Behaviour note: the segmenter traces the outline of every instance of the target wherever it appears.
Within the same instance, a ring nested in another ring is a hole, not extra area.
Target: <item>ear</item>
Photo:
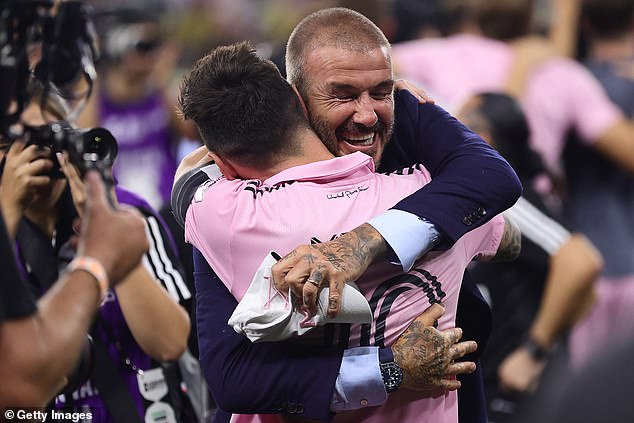
[[[291,84],[292,87],[298,98],[304,112],[307,117],[308,115],[308,113],[306,105],[295,84]]]
[[[239,174],[229,160],[226,160],[217,154],[212,152],[208,152],[207,155],[213,159],[218,166],[221,171],[227,180],[233,180],[239,178]]]

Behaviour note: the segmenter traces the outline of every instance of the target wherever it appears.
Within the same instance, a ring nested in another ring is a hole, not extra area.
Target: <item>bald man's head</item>
[[[332,47],[362,53],[381,48],[389,52],[390,44],[382,31],[370,20],[361,14],[352,10],[344,8],[330,8],[317,11],[303,19],[295,28],[289,38],[286,51],[286,64],[287,78],[291,83],[296,85],[301,95],[306,99],[307,86],[311,76],[306,74],[306,61],[309,53],[319,48]]]

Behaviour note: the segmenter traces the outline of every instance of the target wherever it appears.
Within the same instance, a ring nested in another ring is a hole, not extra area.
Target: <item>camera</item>
[[[115,138],[107,129],[100,127],[88,129],[80,129],[72,128],[66,121],[59,121],[36,127],[26,126],[23,136],[28,146],[33,144],[51,149],[54,166],[52,171],[47,174],[53,178],[64,178],[63,174],[59,169],[59,164],[55,153],[67,151],[70,162],[78,168],[81,176],[89,169],[96,169],[103,175],[110,175],[111,168],[118,151],[118,146]]]
[[[27,90],[30,80],[33,76],[43,84],[44,92],[42,96],[45,100],[49,92],[53,92],[68,100],[76,101],[78,105],[83,106],[90,95],[97,75],[94,64],[100,54],[95,30],[91,17],[91,8],[80,1],[61,1],[53,14],[54,1],[50,0],[0,0],[0,136],[12,140],[11,126],[18,122],[25,106],[29,103],[30,96]],[[81,110],[80,106],[72,114],[75,118]],[[30,51],[39,50],[41,55],[31,55]]]

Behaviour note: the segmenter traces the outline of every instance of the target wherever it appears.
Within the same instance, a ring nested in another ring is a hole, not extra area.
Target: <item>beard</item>
[[[375,159],[377,167],[384,148],[392,134],[394,122],[392,121],[386,124],[379,120],[370,128],[355,123],[350,120],[347,121],[334,130],[330,126],[325,120],[318,116],[309,113],[309,120],[312,127],[323,143],[332,154],[336,156],[341,156],[345,154],[340,150],[340,145],[337,134],[362,134],[375,133],[377,138],[373,147],[372,151],[367,153]]]
[[[333,155],[337,156],[341,156],[341,152],[340,152],[337,138],[335,132],[331,130],[327,122],[319,117],[309,113],[309,118],[310,124],[313,129],[326,147]]]

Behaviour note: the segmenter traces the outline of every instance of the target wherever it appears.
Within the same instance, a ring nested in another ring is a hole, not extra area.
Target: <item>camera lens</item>
[[[82,134],[83,154],[85,158],[88,155],[104,162],[112,163],[118,151],[116,140],[110,132],[104,128],[99,127],[88,130]]]

